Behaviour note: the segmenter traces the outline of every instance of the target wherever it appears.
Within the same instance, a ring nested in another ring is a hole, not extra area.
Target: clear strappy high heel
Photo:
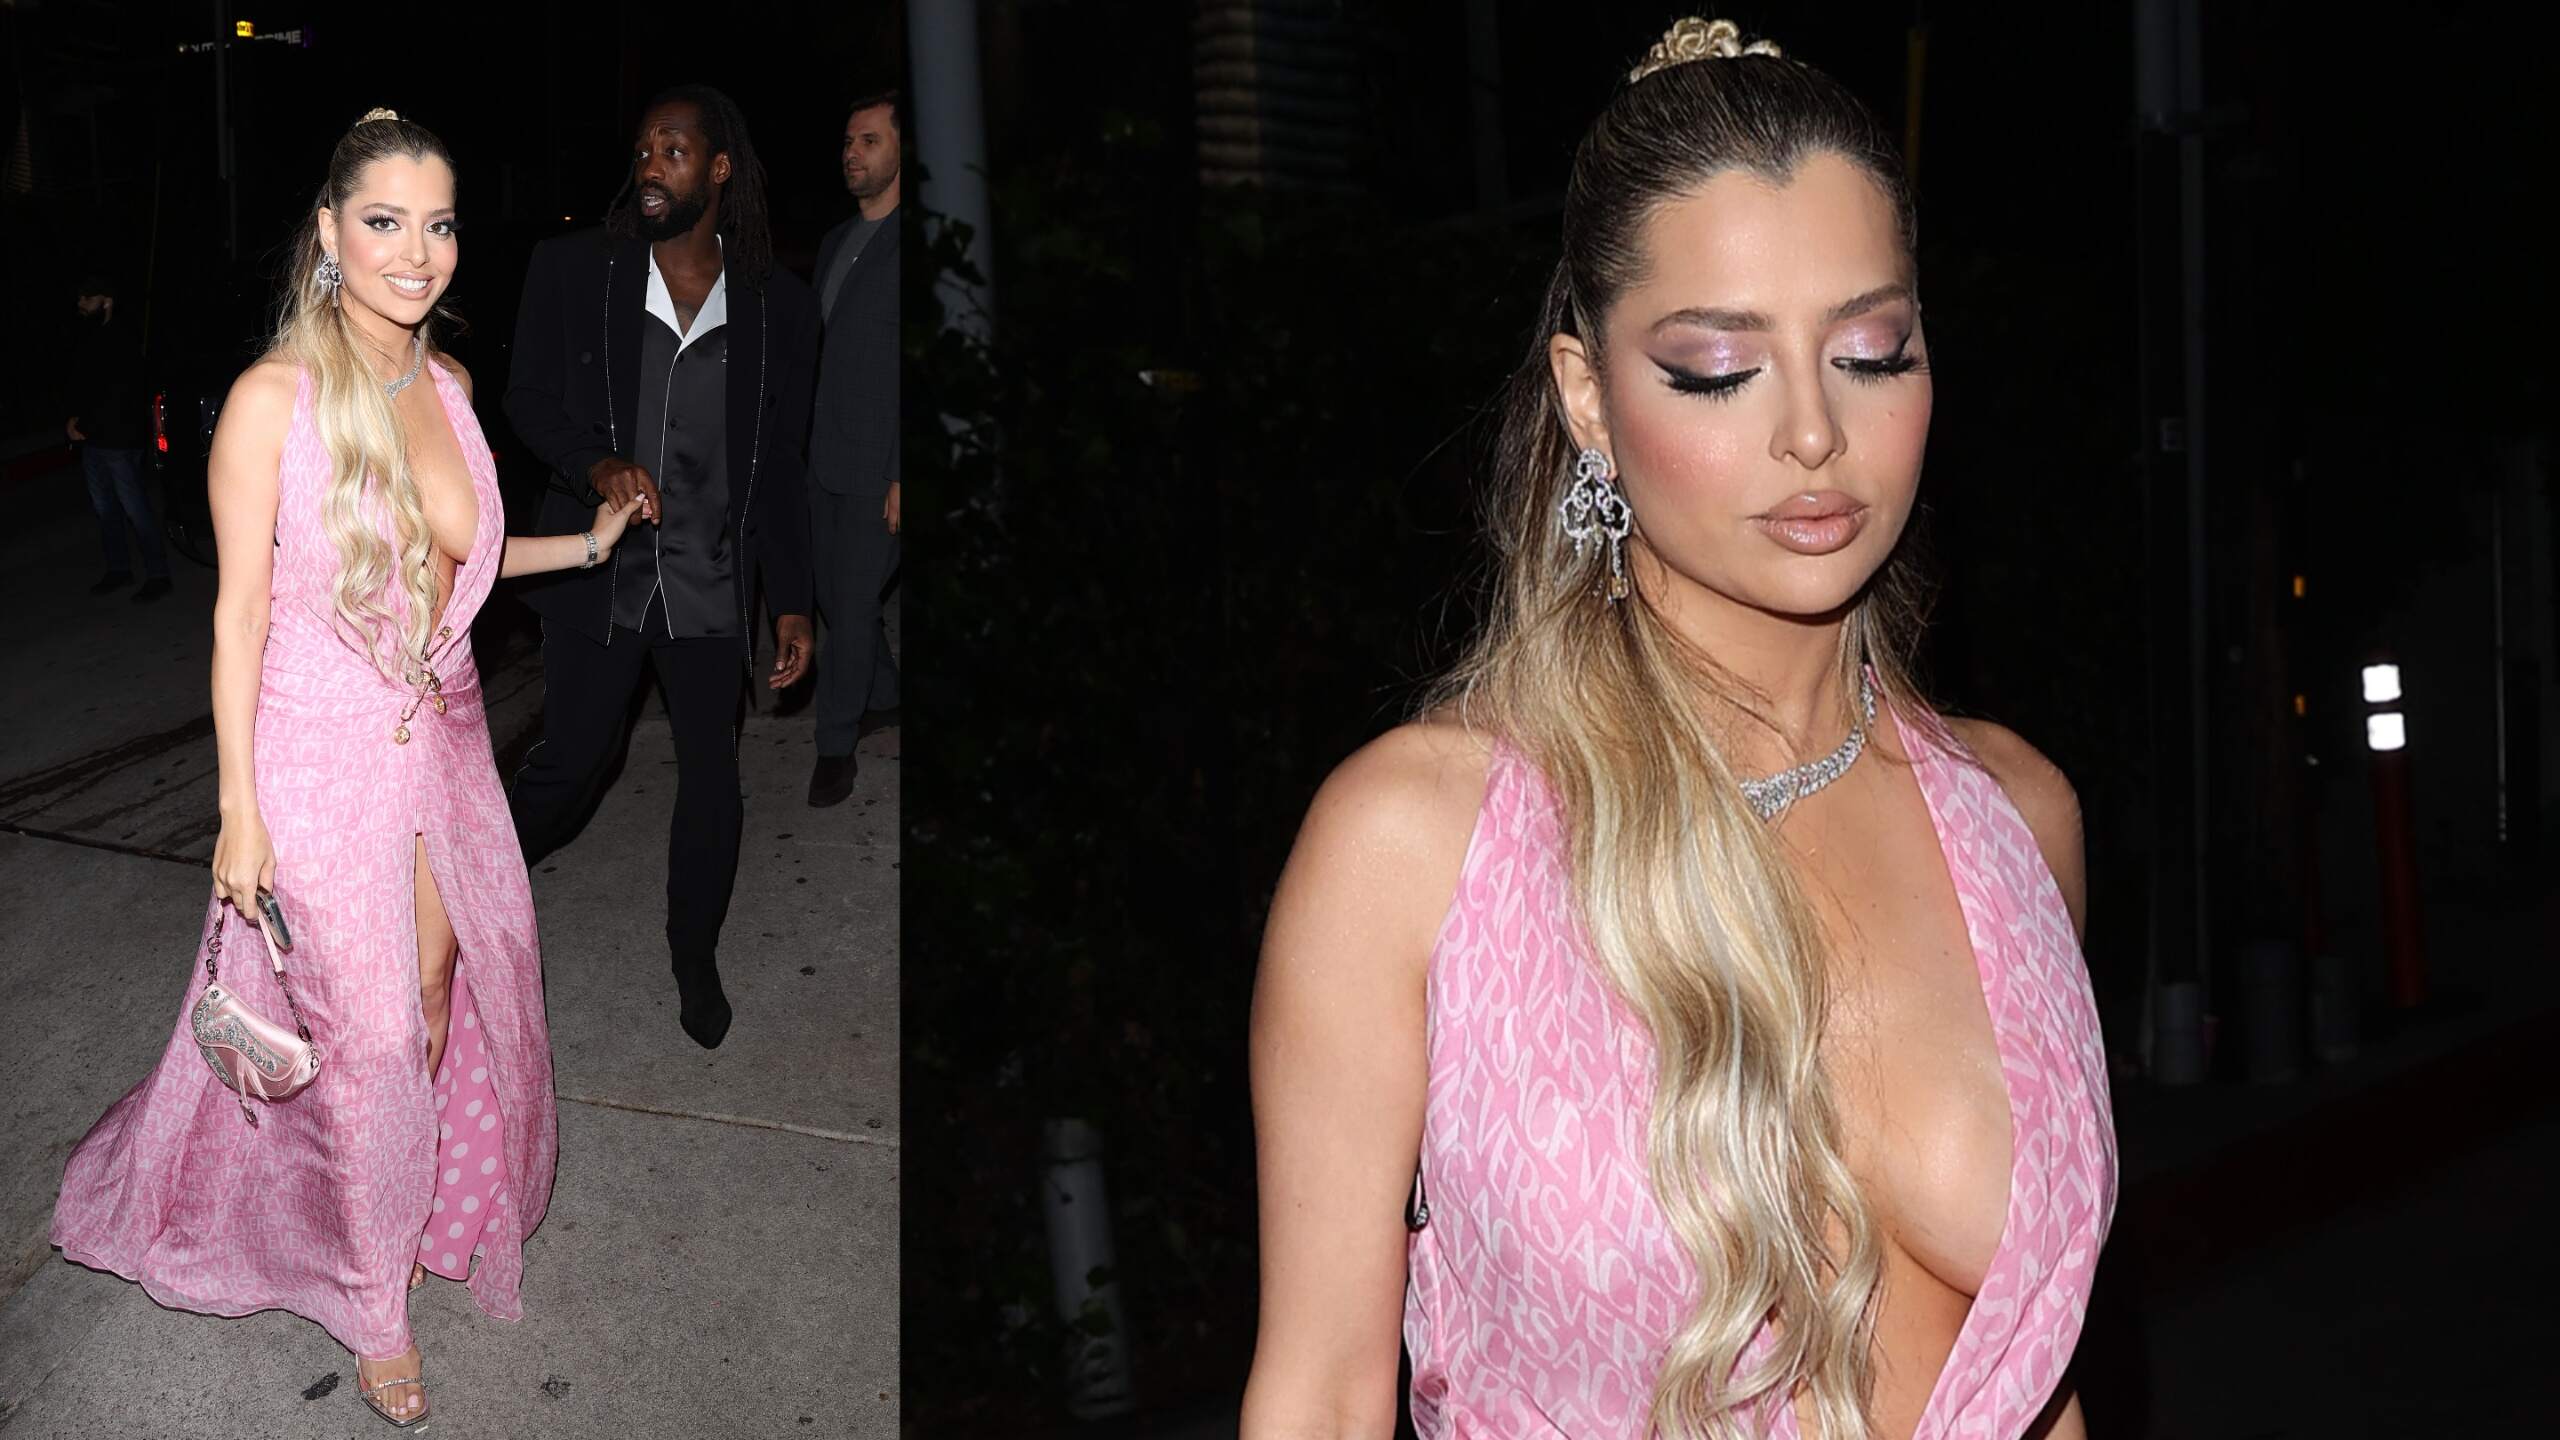
[[[387,1379],[357,1391],[358,1397],[378,1416],[398,1428],[412,1428],[427,1420],[431,1412],[427,1404],[423,1376],[423,1357],[421,1353],[416,1372],[410,1376]],[[395,1416],[379,1398],[385,1391],[410,1386],[418,1388],[419,1408],[416,1413],[405,1418]]]

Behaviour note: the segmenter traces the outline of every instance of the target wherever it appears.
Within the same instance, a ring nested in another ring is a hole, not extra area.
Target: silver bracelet
[[[598,563],[598,546],[596,538],[592,531],[583,532],[582,538],[585,540],[586,554],[580,568],[591,568]]]

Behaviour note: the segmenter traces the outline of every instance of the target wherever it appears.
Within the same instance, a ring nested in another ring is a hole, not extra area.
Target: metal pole
[[[2491,517],[2492,541],[2492,669],[2495,724],[2495,831],[2497,843],[2503,848],[2509,841],[2509,732],[2505,614],[2504,535],[2503,518],[2505,491],[2502,475],[2500,491],[2493,497]]]
[[[544,99],[545,179],[544,218],[557,214],[565,217],[560,169],[561,136],[559,122],[558,86],[544,84],[541,88]],[[558,0],[545,0],[546,54],[565,54],[561,36],[560,8]]]
[[[2385,951],[2388,996],[2395,1007],[2408,1010],[2423,1002],[2426,986],[2420,890],[2415,851],[2412,770],[2408,744],[2406,681],[2394,654],[2385,649],[2371,655],[2361,675],[2366,709],[2366,741],[2374,806],[2381,930]]]
[[[957,327],[984,340],[992,334],[995,303],[976,0],[909,0],[907,10],[917,159],[928,174],[918,190],[925,208],[968,226],[970,234],[965,256],[984,280],[974,288],[946,274],[942,281],[947,309]]]
[[[214,63],[216,86],[216,120],[217,172],[225,193],[225,257],[232,260],[237,254],[237,185],[233,167],[234,151],[231,136],[229,109],[228,58],[232,27],[228,0],[215,0],[216,24]]]
[[[1489,210],[1508,202],[1507,159],[1501,112],[1502,74],[1497,0],[1470,0],[1468,11],[1468,57],[1477,207]]]
[[[2180,140],[2180,205],[2183,289],[2184,427],[2188,515],[2188,655],[2192,852],[2196,953],[2201,975],[2211,984],[2213,947],[2210,871],[2208,863],[2210,763],[2207,687],[2208,609],[2206,313],[2204,136],[2196,129],[2203,111],[2200,0],[2178,0],[2178,99],[2187,123]]]
[[[2140,299],[2141,405],[2147,441],[2143,462],[2145,660],[2151,844],[2147,847],[2149,909],[2142,1050],[2147,1070],[2159,1083],[2194,1083],[2205,1078],[2209,971],[2200,914],[2198,834],[2205,828],[2196,794],[2201,782],[2180,783],[2179,769],[2204,763],[2195,743],[2198,678],[2196,495],[2170,479],[2171,463],[2190,460],[2188,379],[2191,263],[2181,200],[2186,133],[2194,120],[2181,101],[2192,89],[2181,54],[2186,9],[2180,0],[2136,0],[2133,9],[2138,144],[2135,157]]]
[[[2386,957],[2387,992],[2393,1007],[2405,1010],[2422,1004],[2426,991],[2421,902],[2414,849],[2413,780],[2408,752],[2403,748],[2371,755],[2371,782],[2375,807],[2380,908]]]
[[[1137,1406],[1130,1376],[1129,1347],[1110,1225],[1103,1162],[1103,1138],[1097,1128],[1078,1118],[1054,1118],[1044,1124],[1043,1205],[1051,1251],[1054,1305],[1068,1336],[1068,1410],[1080,1419],[1091,1420],[1129,1412]]]
[[[1916,194],[1918,189],[1927,52],[1928,29],[1916,14],[1906,33],[1906,73],[1904,149],[1905,181],[1910,192]]]
[[[157,258],[159,247],[165,153],[168,86],[159,86],[154,119],[154,157],[151,222],[148,231],[145,274],[142,283],[143,304],[141,326],[142,347],[149,352],[153,316]]]

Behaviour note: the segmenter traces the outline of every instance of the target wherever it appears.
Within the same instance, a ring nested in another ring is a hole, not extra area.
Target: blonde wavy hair
[[[265,357],[299,365],[313,377],[315,423],[333,471],[321,504],[323,529],[340,557],[331,599],[343,633],[395,684],[412,664],[423,663],[438,598],[422,498],[397,415],[362,341],[344,310],[339,287],[323,283],[318,274],[323,255],[319,211],[344,215],[370,165],[391,157],[452,159],[433,132],[388,110],[374,110],[350,128],[332,149],[325,180],[288,248],[276,325]],[[420,328],[426,352],[436,353],[438,334],[459,324],[457,317],[439,305]],[[387,600],[395,572],[408,600],[405,624]],[[373,517],[376,511],[391,521],[388,539]]]
[[[1747,804],[1719,740],[1713,711],[1765,721],[1766,702],[1676,634],[1639,588],[1620,604],[1596,598],[1608,575],[1605,555],[1577,556],[1556,521],[1576,452],[1547,358],[1551,334],[1576,334],[1605,374],[1603,316],[1644,271],[1643,224],[1654,210],[1735,169],[1782,181],[1814,154],[1837,153],[1863,168],[1895,207],[1907,255],[1915,219],[1889,139],[1858,99],[1823,73],[1690,20],[1674,30],[1607,105],[1579,143],[1565,200],[1562,249],[1532,346],[1505,392],[1487,520],[1498,560],[1492,610],[1468,654],[1428,701],[1477,731],[1502,736],[1540,767],[1560,802],[1578,906],[1598,965],[1649,1029],[1657,1054],[1648,1148],[1652,1188],[1697,1274],[1696,1305],[1674,1334],[1653,1396],[1653,1424],[1666,1436],[1724,1439],[1761,1434],[1776,1408],[1809,1391],[1820,1434],[1838,1440],[1867,1435],[1874,1321],[1883,1263],[1879,1230],[1845,1162],[1835,1093],[1821,1062],[1829,960],[1821,927],[1766,823]],[[1883,702],[1933,736],[1944,729],[1913,696],[1909,659],[1925,597],[1905,544],[1852,604],[1838,660],[1845,693],[1856,694],[1860,663],[1874,666]],[[1773,1348],[1748,1355],[1765,1324]]]

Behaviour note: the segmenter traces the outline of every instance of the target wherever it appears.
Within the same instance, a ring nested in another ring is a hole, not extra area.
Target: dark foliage
[[[939,306],[911,309],[910,375],[960,425],[948,455],[918,455],[916,493],[951,497],[914,523],[937,564],[912,584],[938,651],[989,680],[930,742],[936,786],[911,809],[909,844],[923,905],[910,928],[906,1004],[919,1014],[972,1020],[907,1033],[907,1081],[919,1133],[955,1136],[955,1150],[911,1196],[910,1269],[908,1355],[919,1418],[1001,1429],[1055,1414],[1056,1342],[1036,1176],[1042,1118],[1083,1115],[1107,1132],[1114,1218],[1140,1384],[1156,1403],[1235,1387],[1250,1343],[1254,1286],[1251,1142],[1242,1060],[1254,956],[1267,898],[1306,802],[1326,768],[1393,719],[1463,630],[1474,420],[1521,344],[1544,237],[1533,229],[1380,227],[1360,211],[1243,194],[1206,196],[1194,230],[1164,231],[1159,134],[1120,121],[1104,166],[1007,176],[997,202],[1015,243],[1000,259],[1003,333],[985,349],[938,329]],[[926,246],[937,274],[958,264],[957,236],[937,232]]]

